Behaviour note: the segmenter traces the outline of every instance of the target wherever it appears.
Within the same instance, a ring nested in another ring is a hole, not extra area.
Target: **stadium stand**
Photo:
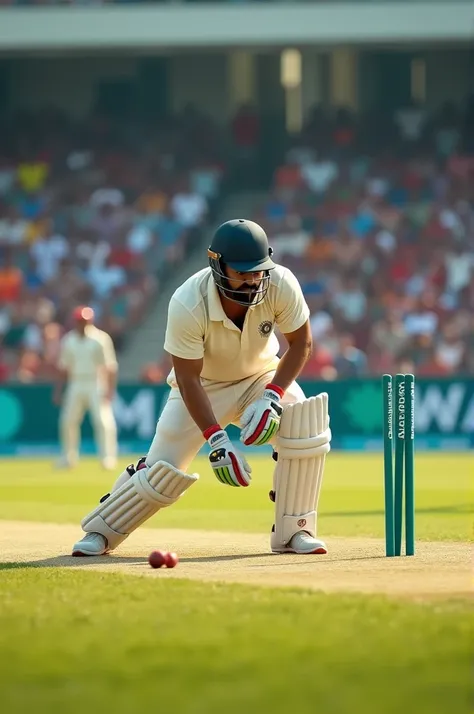
[[[428,375],[474,374],[474,128],[472,102],[463,107],[446,104],[433,116],[415,104],[387,116],[354,116],[347,110],[313,109],[300,136],[275,147],[273,183],[254,218],[266,227],[278,260],[288,265],[301,280],[311,311],[315,349],[304,376],[332,379],[398,370]],[[51,107],[34,116],[23,113],[4,119],[0,131],[0,380],[47,381],[52,377],[60,339],[75,305],[89,302],[95,309],[99,325],[111,333],[119,351],[132,327],[139,324],[169,271],[199,245],[214,218],[229,164],[229,137],[190,106],[180,116],[157,124],[130,117],[120,122],[97,114],[78,124]],[[237,148],[237,165],[229,184],[233,189],[249,189],[247,178],[259,164],[258,117],[249,109],[241,112],[227,129]],[[165,357],[163,365],[145,365],[141,378],[152,383],[165,379],[168,363]]]
[[[347,112],[337,112],[333,118],[316,109],[305,129],[275,173],[270,196],[255,217],[269,229],[276,255],[299,276],[310,307],[315,350],[304,375],[329,379],[399,371],[433,375],[474,374],[474,170],[472,104],[461,112],[447,103],[436,116],[426,116],[422,109],[414,106],[395,114],[392,123],[388,117],[368,118],[364,126]]]
[[[177,117],[172,124],[148,124],[131,120],[120,124],[98,114],[77,125],[52,108],[35,115],[18,114],[2,121],[0,145],[0,380],[43,381],[52,378],[61,336],[68,327],[72,308],[81,303],[93,305],[99,325],[111,334],[119,350],[131,328],[141,321],[151,300],[158,294],[162,279],[200,243],[200,232],[214,212],[224,167],[218,162],[219,138],[211,123],[188,108],[182,117]]]

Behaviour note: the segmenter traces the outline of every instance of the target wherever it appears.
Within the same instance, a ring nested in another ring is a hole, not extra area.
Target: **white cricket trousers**
[[[155,435],[146,459],[147,465],[151,465],[162,459],[176,468],[185,472],[205,441],[200,430],[190,415],[177,388],[172,388],[169,396],[158,422]],[[231,423],[239,426],[239,421],[244,411],[252,402],[261,397],[266,385],[272,381],[275,371],[273,370],[236,382],[227,383],[202,380],[203,386],[209,398],[218,423],[224,428]],[[295,381],[287,390],[282,401],[282,405],[303,401],[305,396],[300,386]]]
[[[104,399],[103,391],[95,381],[85,381],[71,381],[66,389],[60,416],[60,435],[63,452],[68,461],[74,462],[78,459],[80,434],[80,429],[85,413],[89,412],[94,432],[95,440],[101,459],[108,459],[115,460],[117,456],[117,429],[111,403]]]

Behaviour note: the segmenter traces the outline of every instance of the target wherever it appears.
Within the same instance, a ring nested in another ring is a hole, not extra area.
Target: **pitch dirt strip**
[[[255,584],[265,586],[303,587],[327,592],[342,591],[389,594],[411,597],[467,595],[471,589],[471,547],[469,543],[421,542],[417,544],[417,556],[409,558],[385,558],[382,539],[328,537],[329,554],[325,556],[272,555],[268,551],[268,535],[169,529],[139,529],[114,554],[97,558],[73,558],[69,555],[71,544],[81,535],[77,526],[14,521],[0,521],[0,561],[22,563],[26,566],[73,568],[117,572],[139,576],[185,578],[206,581]],[[172,570],[152,570],[147,561],[148,552],[157,548],[176,551],[180,557],[180,565]]]

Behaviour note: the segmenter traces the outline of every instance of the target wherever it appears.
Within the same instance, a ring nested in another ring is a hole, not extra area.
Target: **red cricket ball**
[[[179,559],[176,553],[172,552],[167,552],[165,555],[165,563],[167,568],[173,568],[178,564],[179,560]]]
[[[169,554],[162,552],[164,551],[156,550],[151,552],[148,558],[149,565],[153,568],[160,568],[166,564],[166,556]]]

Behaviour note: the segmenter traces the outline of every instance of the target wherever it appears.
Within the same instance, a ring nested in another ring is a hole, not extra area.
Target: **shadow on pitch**
[[[148,565],[148,557],[134,557],[122,556],[122,557],[107,555],[90,558],[86,557],[80,558],[63,555],[30,562],[0,562],[0,570],[6,570],[55,567],[66,568],[89,567],[92,571],[96,566],[125,564],[139,566]],[[235,561],[267,557],[275,557],[273,553],[265,552],[263,553],[239,554],[226,555],[186,557],[180,558],[180,563],[189,563]]]
[[[239,560],[251,559],[267,557],[275,557],[275,555],[271,553],[266,551],[261,553],[243,554],[237,554],[217,556],[208,556],[188,557],[180,558],[180,562],[187,563],[198,562],[215,562]]]

